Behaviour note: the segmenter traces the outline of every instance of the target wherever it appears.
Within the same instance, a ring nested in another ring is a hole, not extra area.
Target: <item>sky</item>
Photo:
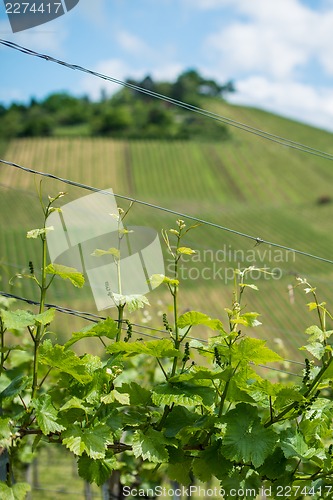
[[[122,80],[129,78],[142,79],[149,74],[153,79],[173,81],[183,71],[194,68],[205,77],[214,79],[221,83],[232,80],[237,90],[227,98],[230,102],[262,108],[333,132],[333,0],[82,0],[68,13],[46,24],[13,34],[5,10],[4,2],[0,0],[0,37],[67,62],[79,65]],[[88,95],[93,99],[99,99],[102,87],[110,94],[119,89],[116,85],[58,65],[25,55],[0,45],[0,103],[7,105],[13,101],[27,103],[32,97],[42,99],[52,92],[68,92],[74,95]]]

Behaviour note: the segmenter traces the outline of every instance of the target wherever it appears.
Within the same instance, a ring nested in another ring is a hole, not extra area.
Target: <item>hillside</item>
[[[228,141],[195,141],[119,140],[103,138],[52,138],[14,139],[0,145],[3,159],[100,188],[112,187],[115,192],[194,216],[273,242],[331,259],[333,244],[331,225],[333,205],[330,201],[333,170],[331,162],[281,146],[230,127]],[[255,281],[261,291],[249,290],[246,301],[249,309],[261,313],[262,326],[256,329],[255,334],[282,350],[284,355],[295,359],[301,356],[296,349],[305,328],[316,321],[314,314],[307,312],[306,304],[308,297],[298,288],[292,295],[287,286],[296,284],[295,275],[305,276],[318,290],[319,298],[333,304],[332,265],[262,245],[228,232],[202,225],[189,234],[187,244],[198,251],[196,259],[184,271],[184,289],[181,301],[182,309],[197,309],[225,320],[224,308],[229,306],[232,292],[230,269],[238,265],[277,268],[279,279],[260,279]],[[39,249],[36,243],[25,239],[26,230],[40,226],[41,216],[35,185],[41,179],[1,164],[0,177],[1,243],[2,289],[19,295],[38,298],[29,281],[15,280],[13,285],[7,284],[10,277],[28,267],[29,260],[38,263]],[[265,112],[210,99],[205,102],[206,108],[257,128],[333,153],[332,134]],[[57,282],[48,300],[65,306],[97,312],[89,290],[78,291]],[[176,217],[135,203],[129,214],[127,224],[149,226],[158,229],[173,227]],[[66,202],[89,193],[49,179],[43,179],[43,195],[54,195],[60,190],[68,192]],[[165,290],[159,288],[149,296],[152,306],[151,314],[155,326],[162,327],[158,311],[167,311]],[[198,279],[205,267],[208,279]],[[122,199],[118,204],[124,208],[126,204]],[[70,319],[71,327],[79,324]]]

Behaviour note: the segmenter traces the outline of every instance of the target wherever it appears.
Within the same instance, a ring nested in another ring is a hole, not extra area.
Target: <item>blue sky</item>
[[[4,3],[0,2],[0,37],[53,56],[121,79],[132,77],[139,79],[149,74],[155,79],[174,80],[181,71],[194,68],[207,77],[212,77],[222,83],[232,78],[238,91],[230,97],[231,101],[270,110],[333,131],[333,0],[80,0],[79,4],[67,14],[39,27],[13,34],[5,12]],[[0,45],[0,102],[7,104],[13,100],[27,102],[31,97],[42,98],[51,92],[66,91],[76,95],[88,94],[94,99],[99,97],[103,86],[110,94],[118,87],[95,78],[17,52]]]

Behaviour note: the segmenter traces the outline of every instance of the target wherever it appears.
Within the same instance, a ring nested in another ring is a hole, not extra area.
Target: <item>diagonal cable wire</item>
[[[28,55],[34,56],[66,67],[73,70],[77,70],[122,86],[150,96],[152,97],[207,117],[263,138],[279,144],[285,146],[332,161],[333,161],[333,155],[306,145],[262,130],[237,121],[216,113],[207,110],[152,91],[128,82],[123,81],[94,71],[78,65],[65,62],[48,55],[37,52],[7,40],[0,39],[0,44]]]
[[[75,316],[85,320],[97,323],[106,319],[106,317],[97,315],[92,313],[79,311],[61,306],[52,304],[44,303],[45,307],[56,309],[58,312]],[[0,295],[5,297],[22,301],[30,305],[40,306],[40,302],[15,295],[6,292],[0,291]],[[132,326],[143,329],[169,335],[169,331],[165,330],[159,329],[144,325],[130,322]],[[162,337],[133,329],[132,330],[133,333],[155,339],[160,339]],[[299,375],[272,367],[268,367],[264,365],[257,365],[262,367],[278,371],[295,376],[299,376]],[[208,344],[208,340],[202,339],[187,335],[188,339],[197,341],[204,344]],[[283,361],[298,365],[305,366],[305,364],[299,361],[286,359]],[[200,347],[191,346],[191,347],[200,351]],[[123,326],[122,329],[127,330],[127,326]]]
[[[201,224],[213,227],[217,229],[231,233],[254,241],[258,244],[265,244],[300,255],[331,264],[333,264],[333,260],[329,259],[296,249],[289,247],[247,234],[225,226],[190,215],[144,201],[127,196],[109,192],[102,189],[57,176],[58,175],[35,170],[0,158],[0,163],[22,170],[26,172],[60,181],[60,182],[94,192],[98,192],[102,194],[116,197],[157,210],[172,214],[182,218],[188,219]]]

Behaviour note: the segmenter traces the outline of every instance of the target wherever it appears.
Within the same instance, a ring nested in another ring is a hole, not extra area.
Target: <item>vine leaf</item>
[[[223,419],[227,424],[226,432],[223,441],[222,452],[225,457],[232,460],[248,462],[252,462],[255,467],[261,466],[266,458],[271,454],[275,446],[278,437],[272,429],[266,428],[261,425],[260,420],[258,416],[257,409],[250,405],[244,403],[240,403],[232,410],[225,415]]]
[[[243,494],[238,495],[237,492],[246,492],[246,500],[255,500],[257,497],[262,486],[262,483],[259,476],[257,472],[246,467],[240,471],[236,469],[230,476],[226,477],[223,481],[223,490],[225,494],[224,498],[233,498],[236,500],[243,500],[244,498]]]
[[[27,386],[31,382],[32,378],[25,375],[19,375],[13,379],[10,383],[0,394],[0,400],[3,400],[7,398],[12,398],[22,393]]]
[[[167,439],[159,432],[153,429],[149,428],[145,434],[140,430],[135,431],[133,438],[133,453],[136,458],[141,457],[145,460],[155,463],[168,462],[169,456],[166,446],[175,445],[172,441]]]
[[[310,336],[309,338],[309,342],[311,343],[315,341],[323,342],[325,339],[325,333],[316,325],[312,325],[305,330],[305,333]]]
[[[28,483],[19,482],[10,487],[6,484],[4,482],[0,482],[0,496],[2,500],[23,500],[26,498],[26,494],[32,489]]]
[[[108,444],[112,443],[110,431],[107,425],[99,424],[94,427],[82,428],[77,424],[74,424],[62,433],[63,438],[62,443],[76,455],[80,456],[85,452],[91,459],[104,459]]]
[[[164,383],[154,387],[152,397],[153,403],[157,405],[169,405],[173,404],[186,406],[190,405],[202,404],[206,406],[211,406],[214,400],[215,391],[209,387],[205,386],[193,385],[185,383],[172,384]]]
[[[95,249],[93,253],[90,255],[99,257],[100,256],[111,255],[115,257],[115,258],[119,260],[120,258],[120,251],[116,248],[112,247],[107,250],[99,249]]]
[[[317,359],[320,360],[323,356],[326,350],[324,345],[320,342],[313,342],[311,343],[306,345],[300,348],[300,350],[306,350],[311,354]]]
[[[150,305],[150,304],[146,296],[138,294],[124,295],[116,293],[112,293],[112,298],[116,306],[126,306],[129,313],[133,312],[141,308],[144,308],[145,305]]]
[[[46,227],[38,229],[33,229],[28,231],[26,236],[27,236],[28,239],[35,239],[39,237],[40,236],[44,236],[49,232],[54,230],[54,227],[52,226],[48,226],[50,227]]]
[[[42,313],[35,315],[29,312],[24,310],[8,311],[1,311],[2,320],[6,328],[13,330],[20,330],[29,326],[33,326],[37,324],[41,324],[45,326],[53,321],[55,312],[55,309],[48,309]]]
[[[24,328],[28,326],[32,326],[35,324],[34,315],[25,310],[7,311],[1,311],[1,315],[4,325],[7,329],[14,330],[19,330]]]
[[[173,377],[169,378],[169,382],[173,383],[174,382],[196,381],[223,379],[225,378],[225,373],[220,370],[211,370],[207,368],[203,367],[198,367],[194,366],[191,371],[186,373],[182,373]]]
[[[295,457],[302,459],[310,459],[318,454],[318,450],[314,448],[309,448],[300,432],[294,432],[290,429],[281,434],[281,438],[283,437],[285,439],[281,439],[281,444],[280,445],[286,458]]]
[[[60,432],[66,428],[57,422],[58,416],[57,410],[53,407],[52,402],[51,396],[48,394],[44,394],[37,399],[33,401],[33,406],[35,409],[36,415],[36,419],[39,426],[44,435],[48,435],[49,433]]]
[[[255,364],[264,364],[270,362],[283,361],[283,358],[276,353],[270,349],[266,347],[266,341],[247,337],[239,342],[239,344],[234,344],[233,348],[234,354],[234,359],[246,363],[251,362]]]
[[[172,412],[168,416],[165,423],[165,433],[166,437],[175,437],[183,428],[191,426],[198,420],[199,416],[198,414],[190,411],[185,407],[181,406],[175,406]]]
[[[58,264],[49,264],[45,270],[47,274],[56,275],[60,276],[64,280],[68,279],[75,287],[82,288],[85,282],[83,274],[78,271],[74,268],[65,266]]]
[[[220,446],[220,442],[216,442],[211,446],[207,447],[193,462],[193,473],[200,481],[205,482],[209,481],[211,479],[212,475],[216,477],[221,480],[228,476],[228,473],[232,470],[233,466],[232,462],[231,462],[221,455],[219,451]]]
[[[189,311],[179,316],[178,320],[178,324],[179,328],[184,328],[190,326],[199,325],[203,325],[208,327],[213,330],[217,330],[225,333],[223,326],[220,320],[216,319],[212,319],[207,315],[203,313],[194,311]]]
[[[196,251],[188,247],[181,247],[177,248],[177,254],[184,255],[192,255],[196,253]]]
[[[86,383],[92,380],[92,376],[88,373],[87,373],[85,361],[80,359],[73,351],[65,350],[65,347],[61,345],[53,345],[48,339],[41,345],[40,352],[40,362],[54,368],[56,368],[60,371],[68,374],[72,376],[81,383]]]
[[[169,447],[169,462],[167,470],[167,474],[168,478],[176,481],[184,485],[189,485],[192,481],[191,473],[192,458],[185,455],[184,451],[178,448]]]
[[[90,337],[105,337],[113,340],[116,336],[118,331],[118,325],[112,318],[108,318],[105,320],[93,325],[89,325],[78,332],[74,332],[71,339],[65,343],[65,347],[67,348],[82,339]]]
[[[102,459],[92,459],[85,454],[83,454],[78,460],[78,470],[80,477],[81,477],[90,483],[95,483],[100,487],[110,476],[111,472],[115,469],[117,465],[117,461],[115,457]]]
[[[255,312],[249,312],[241,315],[234,319],[231,319],[230,322],[236,324],[241,324],[247,327],[254,327],[262,325],[260,324],[262,323],[257,320],[257,316],[261,315]]]
[[[35,322],[41,324],[45,326],[49,324],[53,321],[55,314],[55,309],[50,308],[42,313],[38,314],[34,316]]]
[[[140,342],[139,341],[133,342],[126,342],[122,341],[111,344],[107,348],[107,353],[122,353],[127,356],[142,354],[146,354],[155,357],[177,357],[181,355],[179,351],[175,349],[172,341],[168,339],[163,339],[154,341]]]
[[[164,283],[171,286],[178,286],[179,284],[179,280],[172,278],[166,276],[162,274],[153,274],[148,280],[154,289],[162,283]]]
[[[11,444],[12,440],[12,431],[10,426],[11,420],[12,419],[8,418],[0,417],[0,447],[5,448],[9,448]]]
[[[274,452],[266,458],[264,464],[260,468],[260,472],[261,476],[265,476],[270,479],[275,480],[282,477],[286,474],[286,466],[287,460],[283,452],[280,447],[279,447],[274,450]]]
[[[129,397],[130,404],[135,406],[138,405],[143,405],[144,407],[148,406],[151,402],[151,392],[135,382],[129,383],[123,383],[122,386],[118,387],[117,388],[118,393],[126,393]]]

